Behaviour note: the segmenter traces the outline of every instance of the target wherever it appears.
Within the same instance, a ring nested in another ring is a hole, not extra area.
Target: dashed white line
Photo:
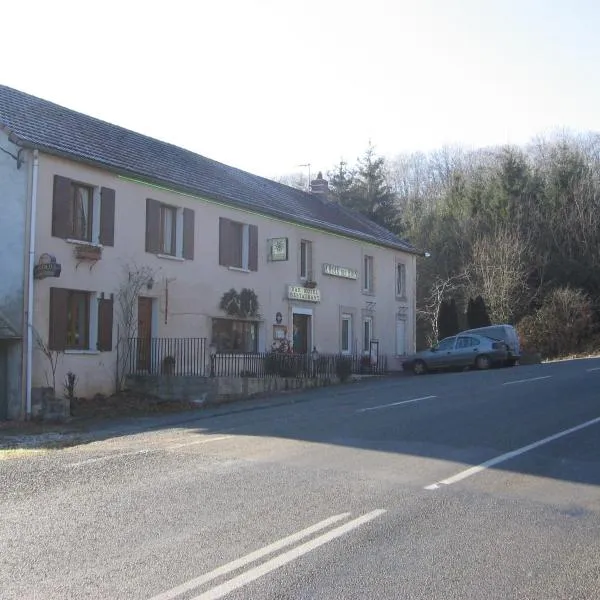
[[[600,371],[600,367],[596,367],[594,368],[590,368],[585,371],[590,372]]]
[[[232,435],[228,435],[226,436],[222,436],[210,438],[208,439],[198,440],[191,442],[182,443],[169,446],[168,445],[168,449],[177,449],[185,447],[190,446],[209,443],[229,439],[235,436]]]
[[[392,403],[359,409],[355,411],[358,413],[383,409],[414,403],[425,400],[436,398],[438,396],[433,395],[411,399]]]
[[[384,514],[386,510],[378,509],[366,514],[351,521],[288,551],[223,583],[192,599],[193,600],[217,600],[238,589],[289,563],[335,539],[344,535]]]
[[[552,378],[551,374],[546,376],[542,376],[524,379],[504,382],[503,385],[510,385],[524,383],[542,380]]]
[[[335,515],[298,532],[290,535],[262,548],[224,565],[210,572],[186,582],[172,589],[151,598],[150,600],[171,600],[175,597],[190,591],[221,576],[225,575],[260,559],[277,551],[281,550],[314,534],[350,516],[350,513],[346,512],[341,514]]]
[[[509,460],[536,448],[573,433],[596,424],[600,423],[600,417],[596,418],[542,439],[520,448],[498,456],[478,465],[465,470],[453,476],[430,485],[426,486],[425,489],[430,490],[438,489],[442,485],[450,485],[456,483],[479,473],[496,465]]]

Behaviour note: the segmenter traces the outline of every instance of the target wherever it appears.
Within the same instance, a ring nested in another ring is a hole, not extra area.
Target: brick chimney
[[[329,196],[329,190],[328,181],[323,178],[321,170],[319,171],[316,178],[310,182],[310,190],[312,194],[321,196],[324,200],[328,200]]]

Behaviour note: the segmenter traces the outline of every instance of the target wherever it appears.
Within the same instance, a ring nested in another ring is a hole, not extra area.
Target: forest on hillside
[[[430,254],[418,259],[417,303],[419,319],[419,346],[427,345],[468,325],[474,309],[486,312],[492,322],[517,324],[525,347],[549,357],[597,350],[596,324],[600,311],[600,134],[584,134],[562,134],[537,139],[522,147],[511,146],[469,150],[458,147],[444,148],[427,154],[415,153],[384,159],[371,144],[355,164],[339,163],[326,174],[336,201],[358,210]]]

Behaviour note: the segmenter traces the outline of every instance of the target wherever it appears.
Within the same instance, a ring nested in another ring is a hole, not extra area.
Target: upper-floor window
[[[312,250],[312,242],[307,240],[301,240],[300,245],[300,278],[303,279],[311,280],[313,276],[313,268],[312,261],[313,263]]]
[[[230,268],[248,271],[258,271],[258,227],[256,226],[234,221],[221,217],[219,220],[219,264]]]
[[[398,262],[396,265],[396,297],[403,299],[407,297],[406,292],[406,265],[402,263]]]
[[[368,255],[363,255],[363,291],[370,293],[374,292],[374,262],[373,257]]]
[[[195,214],[192,209],[177,207],[162,203],[152,199],[146,199],[146,240],[145,247],[146,251],[165,257],[175,257],[181,259],[194,260]]]
[[[54,180],[52,214],[52,235],[63,239],[110,246],[114,246],[115,198],[115,191],[109,188],[96,186],[55,175]]]

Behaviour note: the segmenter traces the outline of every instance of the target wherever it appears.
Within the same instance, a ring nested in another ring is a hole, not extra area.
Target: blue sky
[[[302,0],[243,0],[146,2],[105,0],[101,3],[34,0],[27,3],[7,2],[0,11],[3,53],[0,82],[261,175],[271,176],[303,170],[296,165],[311,162],[313,172],[330,169],[341,157],[352,163],[370,141],[386,156],[456,144],[470,147],[523,142],[561,127],[577,131],[600,131],[600,3],[589,0]]]

